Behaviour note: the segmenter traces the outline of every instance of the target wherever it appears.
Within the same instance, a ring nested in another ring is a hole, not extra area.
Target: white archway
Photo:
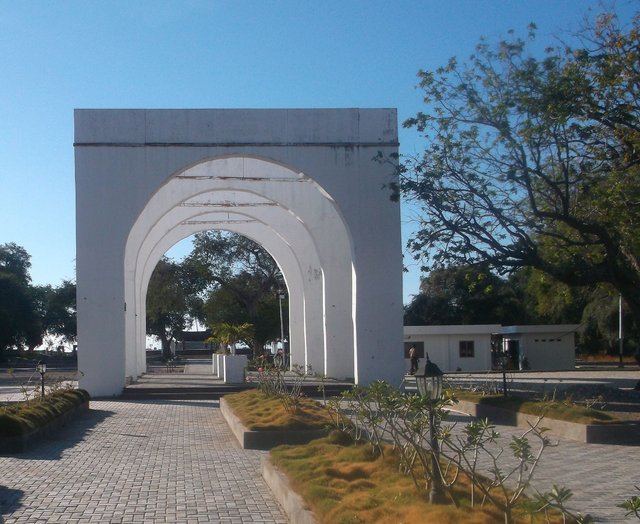
[[[150,274],[161,256],[174,243],[196,231],[223,228],[246,236],[266,247],[282,270],[289,289],[292,356],[296,361],[335,378],[352,378],[359,384],[381,379],[399,382],[403,374],[402,346],[401,257],[398,207],[381,188],[390,181],[388,168],[371,160],[379,150],[388,155],[398,151],[395,110],[76,110],[77,267],[79,358],[81,385],[95,395],[118,395],[127,376],[135,377],[144,371],[145,297]]]

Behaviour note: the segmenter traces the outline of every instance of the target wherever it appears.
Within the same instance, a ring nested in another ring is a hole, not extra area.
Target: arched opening
[[[261,356],[272,357],[278,347],[288,351],[290,341],[288,321],[287,286],[280,267],[266,249],[247,236],[226,230],[210,229],[192,235],[163,254],[158,264],[153,270],[147,285],[146,300],[146,320],[147,350],[149,346],[149,335],[157,336],[163,350],[162,356],[165,360],[173,355],[181,356],[186,349],[195,357],[208,355],[214,349],[224,349],[218,346],[221,341],[206,341],[212,336],[233,332],[231,328],[245,326],[238,341],[245,342],[237,350],[251,358]],[[204,225],[220,222],[218,216],[189,221]],[[282,339],[287,341],[286,347],[281,343]],[[281,315],[282,302],[285,315]],[[154,359],[159,360],[156,352]]]
[[[271,254],[281,269],[289,290],[292,363],[311,367],[314,371],[338,378],[353,377],[356,340],[353,323],[354,314],[351,242],[346,226],[330,197],[315,183],[301,173],[268,160],[246,157],[225,157],[206,160],[177,173],[164,183],[151,198],[130,231],[125,250],[125,374],[131,377],[139,376],[146,368],[144,356],[145,318],[145,296],[151,272],[164,252],[177,241],[196,232],[211,229],[223,229],[244,235],[261,245]]]

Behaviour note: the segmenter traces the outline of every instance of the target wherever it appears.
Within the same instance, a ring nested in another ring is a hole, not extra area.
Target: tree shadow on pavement
[[[75,419],[69,421],[63,426],[59,428],[47,436],[31,443],[25,452],[11,454],[7,456],[17,459],[32,460],[56,460],[60,459],[64,451],[72,448],[82,441],[103,421],[115,413],[111,411],[91,409],[80,415]]]
[[[4,523],[3,515],[9,515],[16,511],[21,505],[21,500],[24,494],[23,490],[12,489],[5,487],[7,486],[0,485],[0,524]]]

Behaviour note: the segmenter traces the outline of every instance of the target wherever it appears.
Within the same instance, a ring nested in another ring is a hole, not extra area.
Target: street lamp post
[[[624,368],[623,357],[624,347],[623,324],[623,312],[622,295],[620,292],[619,297],[618,310],[619,343],[619,366],[617,367]]]
[[[429,412],[429,425],[431,450],[432,472],[433,477],[429,499],[430,503],[435,504],[441,504],[446,502],[442,483],[442,479],[439,460],[439,446],[437,436],[437,431],[435,427],[434,402],[442,398],[442,393],[443,373],[437,365],[429,360],[427,353],[424,368],[415,374],[416,382],[419,393],[422,397],[430,399]]]
[[[285,298],[285,294],[283,290],[278,290],[277,294],[279,302],[280,329],[282,350],[283,362],[284,365],[285,359],[284,333],[283,321],[282,302]]]
[[[41,396],[44,400],[45,394],[45,376],[47,368],[47,364],[41,361],[37,364],[36,370],[41,376]]]

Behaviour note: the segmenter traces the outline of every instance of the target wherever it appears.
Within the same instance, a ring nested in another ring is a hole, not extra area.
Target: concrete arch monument
[[[86,110],[75,111],[78,345],[80,384],[95,396],[119,395],[128,378],[138,377],[145,369],[145,297],[150,274],[163,253],[179,240],[199,231],[216,228],[245,235],[264,246],[279,264],[290,292],[291,360],[329,376],[367,384],[379,378],[398,384],[403,374],[401,260],[399,204],[392,202],[383,187],[390,182],[390,169],[372,160],[379,151],[388,155],[398,152],[396,112],[389,109],[273,110]]]

